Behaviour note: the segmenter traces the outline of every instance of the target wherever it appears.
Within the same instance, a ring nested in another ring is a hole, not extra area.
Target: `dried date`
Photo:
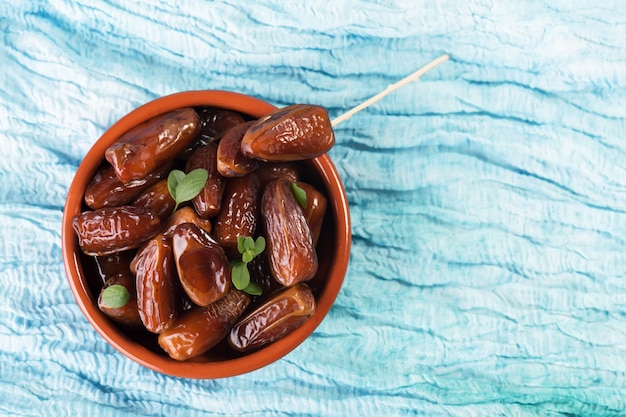
[[[137,179],[124,183],[120,181],[111,165],[107,164],[98,170],[87,186],[85,191],[84,200],[87,206],[93,209],[126,205],[154,184],[166,177],[172,165],[166,164],[160,167],[153,172],[142,178]]]
[[[209,144],[195,150],[186,163],[186,171],[189,172],[195,169],[202,168],[207,170],[208,174],[208,178],[202,190],[193,200],[193,205],[197,213],[204,218],[210,218],[214,216],[219,212],[224,190],[224,179],[221,174],[217,171],[217,144]]]
[[[199,137],[199,140],[203,140],[206,143],[211,143],[216,141],[221,138],[224,133],[238,125],[244,123],[244,118],[240,113],[223,109],[211,107],[207,107],[197,110],[201,120],[201,129]]]
[[[223,298],[205,307],[198,307],[181,314],[172,327],[159,335],[158,343],[172,359],[183,361],[199,355],[205,353],[225,338],[232,326],[250,304],[250,298],[247,294],[233,289]]]
[[[110,278],[106,281],[102,289],[98,298],[98,306],[100,310],[114,321],[126,327],[134,329],[140,329],[143,325],[139,315],[136,293],[136,288],[135,277],[129,273],[121,273]],[[107,306],[103,299],[102,295],[105,289],[113,285],[120,285],[125,288],[129,295],[129,299],[125,305],[118,307],[113,307]]]
[[[117,176],[121,182],[126,183],[133,180],[145,178],[149,174],[164,164],[172,161],[176,155],[192,143],[200,129],[200,119],[193,108],[182,108],[159,115],[131,129],[114,142],[105,152],[105,157],[114,168]]]
[[[311,231],[314,245],[316,245],[318,241],[327,207],[327,199],[323,194],[310,184],[302,182],[297,182],[296,185],[306,192],[306,207],[303,208],[303,212]]]
[[[218,145],[217,158],[217,168],[221,175],[225,177],[237,177],[245,175],[257,169],[261,163],[259,159],[248,158],[241,153],[241,143],[244,136],[249,127],[256,122],[250,121],[239,125],[231,129],[224,134]]]
[[[241,151],[246,157],[260,159],[266,161],[291,161],[314,158],[321,155],[331,149],[335,141],[334,134],[328,114],[324,107],[313,105],[295,104],[278,110],[258,120],[247,131],[241,142]]]
[[[168,189],[167,180],[165,179],[158,182],[139,195],[132,203],[133,206],[148,208],[154,211],[162,222],[166,221],[170,216],[172,214],[176,204],[175,200],[172,197]]]
[[[176,227],[181,224],[186,223],[190,223],[194,224],[202,229],[207,233],[211,233],[212,229],[212,224],[210,220],[199,217],[193,208],[187,206],[177,210],[168,218],[163,227],[163,233],[170,238]]]
[[[168,240],[163,236],[159,235],[147,243],[137,254],[131,264],[131,269],[135,271],[136,275],[137,301],[139,314],[142,322],[147,330],[153,333],[161,333],[172,325],[178,314],[178,287],[172,247]]]
[[[268,184],[263,194],[261,205],[261,210],[265,231],[265,236],[268,247],[268,258],[272,274],[279,283],[285,286],[289,286],[312,279],[318,268],[318,260],[309,226],[299,204],[293,194],[290,183],[284,179],[280,178]]]
[[[259,178],[261,189],[263,189],[272,181],[279,178],[284,178],[291,183],[299,181],[300,177],[299,171],[295,162],[265,162],[255,172]]]
[[[73,227],[78,237],[81,250],[88,255],[105,255],[129,249],[137,248],[143,243],[157,234],[160,227],[160,221],[157,215],[150,209],[131,206],[123,206],[119,207],[108,207],[81,213],[73,219]]]
[[[314,314],[316,306],[314,295],[307,285],[302,283],[284,289],[274,294],[266,301],[257,307],[234,325],[229,334],[228,341],[233,348],[241,352],[247,352],[261,348],[284,337],[299,327]]]
[[[230,264],[223,250],[216,241],[196,225],[189,223],[185,223],[176,227],[172,234],[172,242],[176,267],[180,281],[185,292],[193,302],[200,306],[205,306],[218,300],[227,294],[231,286],[231,271]]]
[[[213,233],[219,244],[227,250],[231,256],[237,255],[237,240],[238,236],[255,236],[258,220],[259,222],[259,181],[255,174],[252,173],[242,177],[229,178],[227,182],[223,197],[221,208],[215,219]]]

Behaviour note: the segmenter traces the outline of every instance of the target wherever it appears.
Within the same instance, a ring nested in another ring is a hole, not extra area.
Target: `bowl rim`
[[[327,282],[319,296],[315,314],[295,331],[265,348],[241,357],[215,362],[179,362],[152,351],[129,338],[100,312],[88,286],[80,277],[84,273],[79,257],[78,242],[72,227],[72,220],[80,211],[83,195],[76,190],[83,190],[101,162],[106,148],[116,139],[132,127],[157,115],[180,107],[214,106],[244,113],[258,118],[278,108],[274,105],[252,96],[226,90],[190,90],[159,97],[136,108],[119,119],[101,135],[88,151],[81,162],[69,187],[63,212],[61,236],[64,268],[73,296],[86,319],[107,342],[126,357],[154,371],[171,376],[195,379],[213,379],[235,376],[251,372],[266,366],[283,357],[296,348],[310,336],[329,312],[342,286],[349,263],[351,240],[351,224],[348,201],[344,187],[336,168],[328,154],[310,160],[320,176],[329,193],[338,197],[329,201],[329,207],[332,211],[339,241],[335,251],[335,262],[329,271]],[[271,354],[266,350],[271,348]]]

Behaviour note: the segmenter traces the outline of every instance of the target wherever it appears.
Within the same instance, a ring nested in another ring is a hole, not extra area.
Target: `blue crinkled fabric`
[[[456,0],[442,2],[405,0],[289,2],[274,0],[249,2],[70,0],[6,1],[0,4],[0,233],[0,416],[201,416],[205,415],[262,416],[626,416],[626,8],[618,1],[499,2]],[[337,142],[330,154],[342,177],[351,207],[353,238],[350,266],[335,305],[313,335],[283,359],[252,373],[220,380],[187,380],[158,374],[120,355],[91,327],[74,301],[61,260],[61,220],[66,193],[82,157],[105,130],[128,111],[157,97],[184,90],[223,89],[249,94],[279,106],[316,102],[337,116],[445,52],[451,60],[336,127]]]

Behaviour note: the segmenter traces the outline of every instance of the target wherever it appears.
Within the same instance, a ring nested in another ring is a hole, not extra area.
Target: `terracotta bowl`
[[[79,306],[89,322],[102,337],[123,355],[144,366],[160,373],[179,377],[205,379],[229,377],[257,370],[283,357],[303,342],[316,328],[328,313],[340,290],[348,266],[351,238],[349,209],[344,189],[335,167],[327,154],[303,163],[303,179],[325,192],[328,199],[328,207],[318,246],[320,265],[317,276],[311,281],[317,303],[316,312],[307,322],[286,337],[257,351],[245,355],[232,353],[204,355],[191,361],[181,362],[172,359],[164,353],[154,341],[147,341],[119,327],[97,308],[98,284],[86,266],[72,227],[72,219],[84,209],[83,197],[86,186],[104,159],[105,150],[121,135],[133,127],[157,115],[177,108],[211,106],[237,111],[252,118],[258,118],[276,109],[270,104],[250,96],[224,91],[190,91],[171,95],[154,100],[130,112],[108,129],[95,143],[79,166],[68,192],[62,223],[62,250],[65,269],[72,292]]]

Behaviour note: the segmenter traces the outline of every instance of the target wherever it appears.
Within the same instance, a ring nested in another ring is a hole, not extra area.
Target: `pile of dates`
[[[156,335],[159,346],[173,359],[186,360],[204,354],[220,343],[237,353],[256,350],[285,336],[303,324],[315,312],[315,299],[308,282],[315,276],[319,266],[316,248],[327,204],[325,195],[312,185],[301,181],[300,160],[313,158],[326,152],[334,145],[334,135],[326,109],[311,105],[291,105],[257,120],[250,120],[240,113],[218,108],[182,108],[156,116],[126,132],[105,151],[105,159],[86,188],[83,211],[72,220],[82,253],[99,274],[100,310],[127,330]],[[242,259],[237,238],[265,236],[266,250],[248,264],[251,277],[263,290],[263,295],[253,296],[234,287],[231,278],[232,262]],[[189,202],[177,206],[168,189],[167,177],[172,170],[179,169],[187,173],[200,167],[208,172],[208,178],[199,194]],[[102,301],[102,291],[113,285],[124,287],[130,295],[124,305],[111,307]],[[305,192],[305,205],[295,197],[293,184]]]

